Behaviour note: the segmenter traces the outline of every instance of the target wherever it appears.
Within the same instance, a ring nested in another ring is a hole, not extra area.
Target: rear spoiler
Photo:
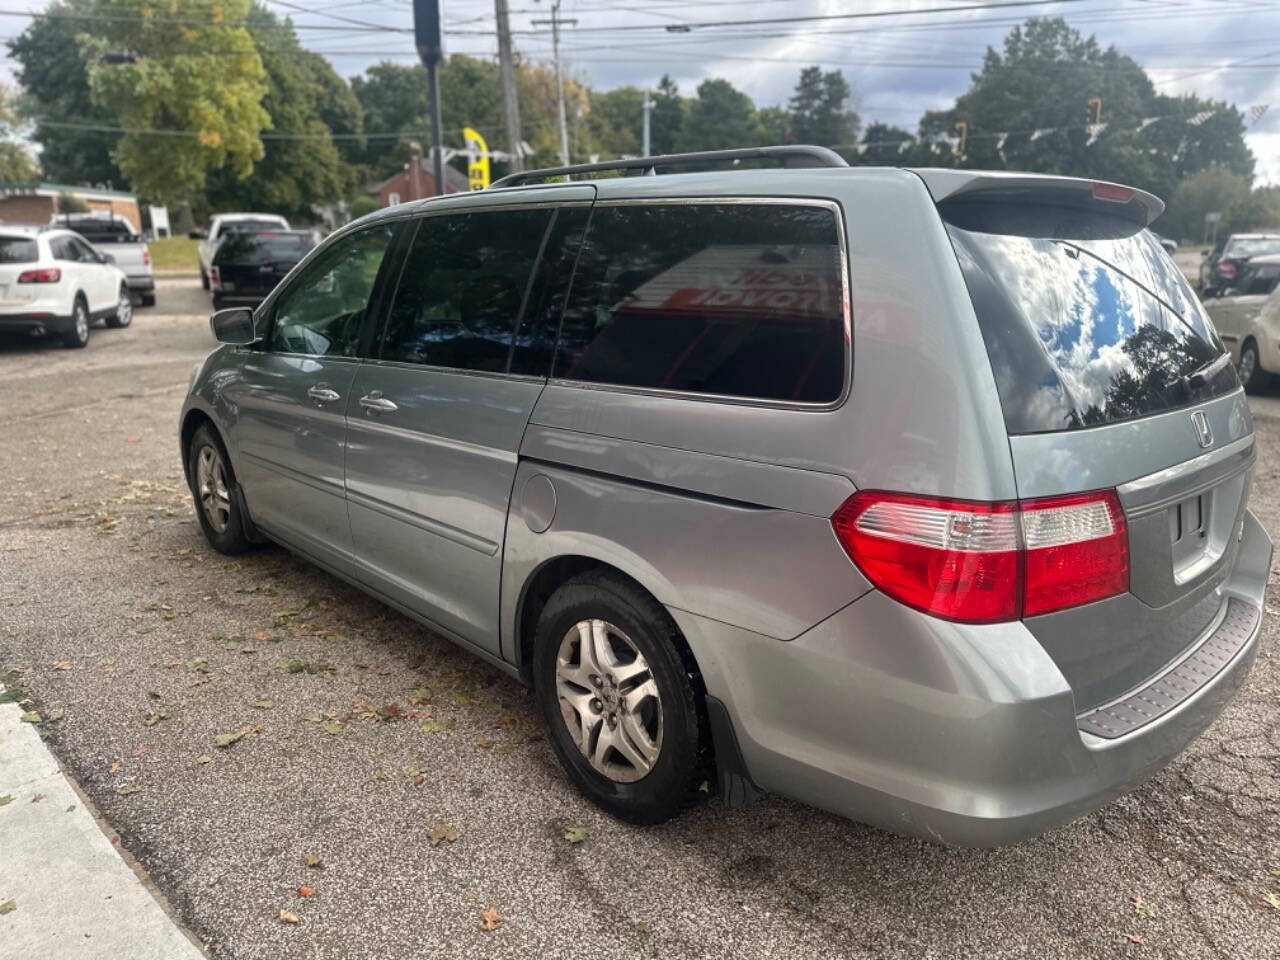
[[[921,177],[935,202],[977,199],[1008,202],[1047,203],[1121,217],[1145,228],[1165,210],[1164,202],[1148,192],[1111,182],[1061,176],[994,171],[974,171],[939,168],[918,168],[911,171]]]

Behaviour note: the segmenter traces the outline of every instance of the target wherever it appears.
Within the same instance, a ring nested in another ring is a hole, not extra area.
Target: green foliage
[[[679,93],[677,84],[665,73],[659,82],[652,106],[650,118],[651,128],[651,152],[656,155],[667,154],[674,152],[681,137],[687,108],[686,103]]]
[[[349,166],[343,161],[324,116],[326,108],[353,132],[359,134],[360,108],[353,95],[345,106],[333,101],[334,91],[317,64],[325,61],[303,51],[290,21],[281,20],[265,7],[254,2],[246,23],[266,70],[267,92],[261,103],[272,120],[272,136],[263,140],[263,151],[251,178],[245,179],[230,165],[210,173],[206,198],[211,209],[265,209],[306,221],[313,216],[311,206],[343,200],[355,178]]]
[[[1261,229],[1280,230],[1280,187],[1266,187],[1251,191],[1249,180],[1227,167],[1214,164],[1194,174],[1178,185],[1165,213],[1153,226],[1158,232],[1185,242],[1200,242],[1206,237],[1205,214],[1215,212],[1223,214],[1216,233],[1219,238],[1231,233]]]
[[[814,144],[831,147],[847,146],[856,140],[859,123],[858,114],[847,106],[853,91],[839,70],[824,73],[817,65],[803,69],[789,103],[790,139],[796,143]]]
[[[266,73],[250,32],[239,23],[249,14],[249,0],[96,0],[90,8],[108,19],[95,22],[93,34],[81,33],[77,38],[87,65],[92,102],[115,115],[117,123],[140,131],[122,134],[113,156],[132,186],[142,194],[172,202],[203,189],[209,170],[228,165],[238,178],[247,178],[264,153],[260,133],[272,122],[261,102],[268,90]],[[104,63],[104,53],[128,50],[136,55],[135,63]],[[178,130],[192,135],[154,135],[151,130]]]
[[[89,205],[81,198],[73,194],[66,192],[58,193],[56,200],[56,209],[58,213],[84,213],[89,211]]]
[[[679,140],[679,150],[713,150],[755,145],[758,137],[754,105],[750,98],[723,78],[709,78],[699,85],[696,97],[691,104]]]
[[[37,179],[36,167],[31,155],[23,144],[17,141],[14,129],[18,122],[13,103],[13,95],[7,86],[0,84],[0,182],[23,183]]]
[[[94,0],[72,0],[48,6],[48,13],[62,15],[33,19],[22,33],[7,43],[16,65],[15,73],[23,91],[18,110],[26,119],[62,123],[116,125],[116,114],[91,102],[88,74],[75,37],[85,24],[64,17],[72,13],[91,12]],[[36,122],[31,138],[40,147],[39,162],[45,179],[66,183],[123,183],[124,177],[111,156],[120,134],[64,127]]]
[[[353,219],[361,217],[373,212],[379,208],[377,200],[370,196],[366,195],[361,195],[354,198],[349,205],[349,214]]]
[[[633,85],[602,92],[589,91],[582,152],[588,154],[599,153],[605,160],[624,154],[639,156],[642,151],[643,91]]]

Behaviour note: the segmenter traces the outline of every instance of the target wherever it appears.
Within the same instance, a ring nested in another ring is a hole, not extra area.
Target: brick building
[[[58,209],[60,197],[69,196],[81,202],[91,210],[109,211],[125,218],[139,234],[143,229],[137,195],[120,191],[42,182],[27,184],[0,184],[0,221],[39,225],[48,224],[55,213],[66,212]]]
[[[437,195],[431,161],[423,155],[421,146],[416,143],[410,143],[410,158],[402,170],[367,191],[378,198],[380,208]],[[467,192],[470,188],[467,175],[445,163],[444,167],[445,193]]]

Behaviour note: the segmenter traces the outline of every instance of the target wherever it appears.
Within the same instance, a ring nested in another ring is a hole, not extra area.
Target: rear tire
[[[245,527],[238,497],[234,495],[235,479],[223,444],[212,427],[207,422],[195,430],[188,452],[188,477],[195,504],[196,513],[205,537],[214,549],[225,555],[235,555],[248,551],[253,545],[245,534]]]
[[[84,348],[89,343],[89,317],[87,304],[82,295],[77,295],[73,303],[72,320],[72,328],[62,335],[61,339],[64,346],[68,348]]]
[[[1240,360],[1237,368],[1240,380],[1247,393],[1259,393],[1269,385],[1270,377],[1260,366],[1257,344],[1253,339],[1249,339],[1242,345]]]
[[[539,619],[535,635],[533,672],[536,696],[558,758],[580,791],[604,810],[625,821],[643,826],[668,821],[695,798],[703,744],[708,742],[691,678],[680,653],[678,628],[658,601],[630,582],[610,574],[586,573],[564,584],[549,599]]]
[[[132,323],[133,311],[133,298],[127,287],[122,285],[119,291],[116,311],[105,319],[107,327],[119,329],[128,327]]]

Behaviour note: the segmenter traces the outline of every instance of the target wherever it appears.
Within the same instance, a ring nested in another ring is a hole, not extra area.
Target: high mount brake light
[[[1134,192],[1131,188],[1103,182],[1094,182],[1093,187],[1093,195],[1095,199],[1113,202],[1126,203],[1132,199]]]
[[[1114,490],[1014,502],[980,503],[865,490],[850,497],[830,519],[843,548],[873,585],[898,601],[941,618],[974,623],[1012,621],[1098,600],[1128,591],[1129,577],[1127,526]]]

